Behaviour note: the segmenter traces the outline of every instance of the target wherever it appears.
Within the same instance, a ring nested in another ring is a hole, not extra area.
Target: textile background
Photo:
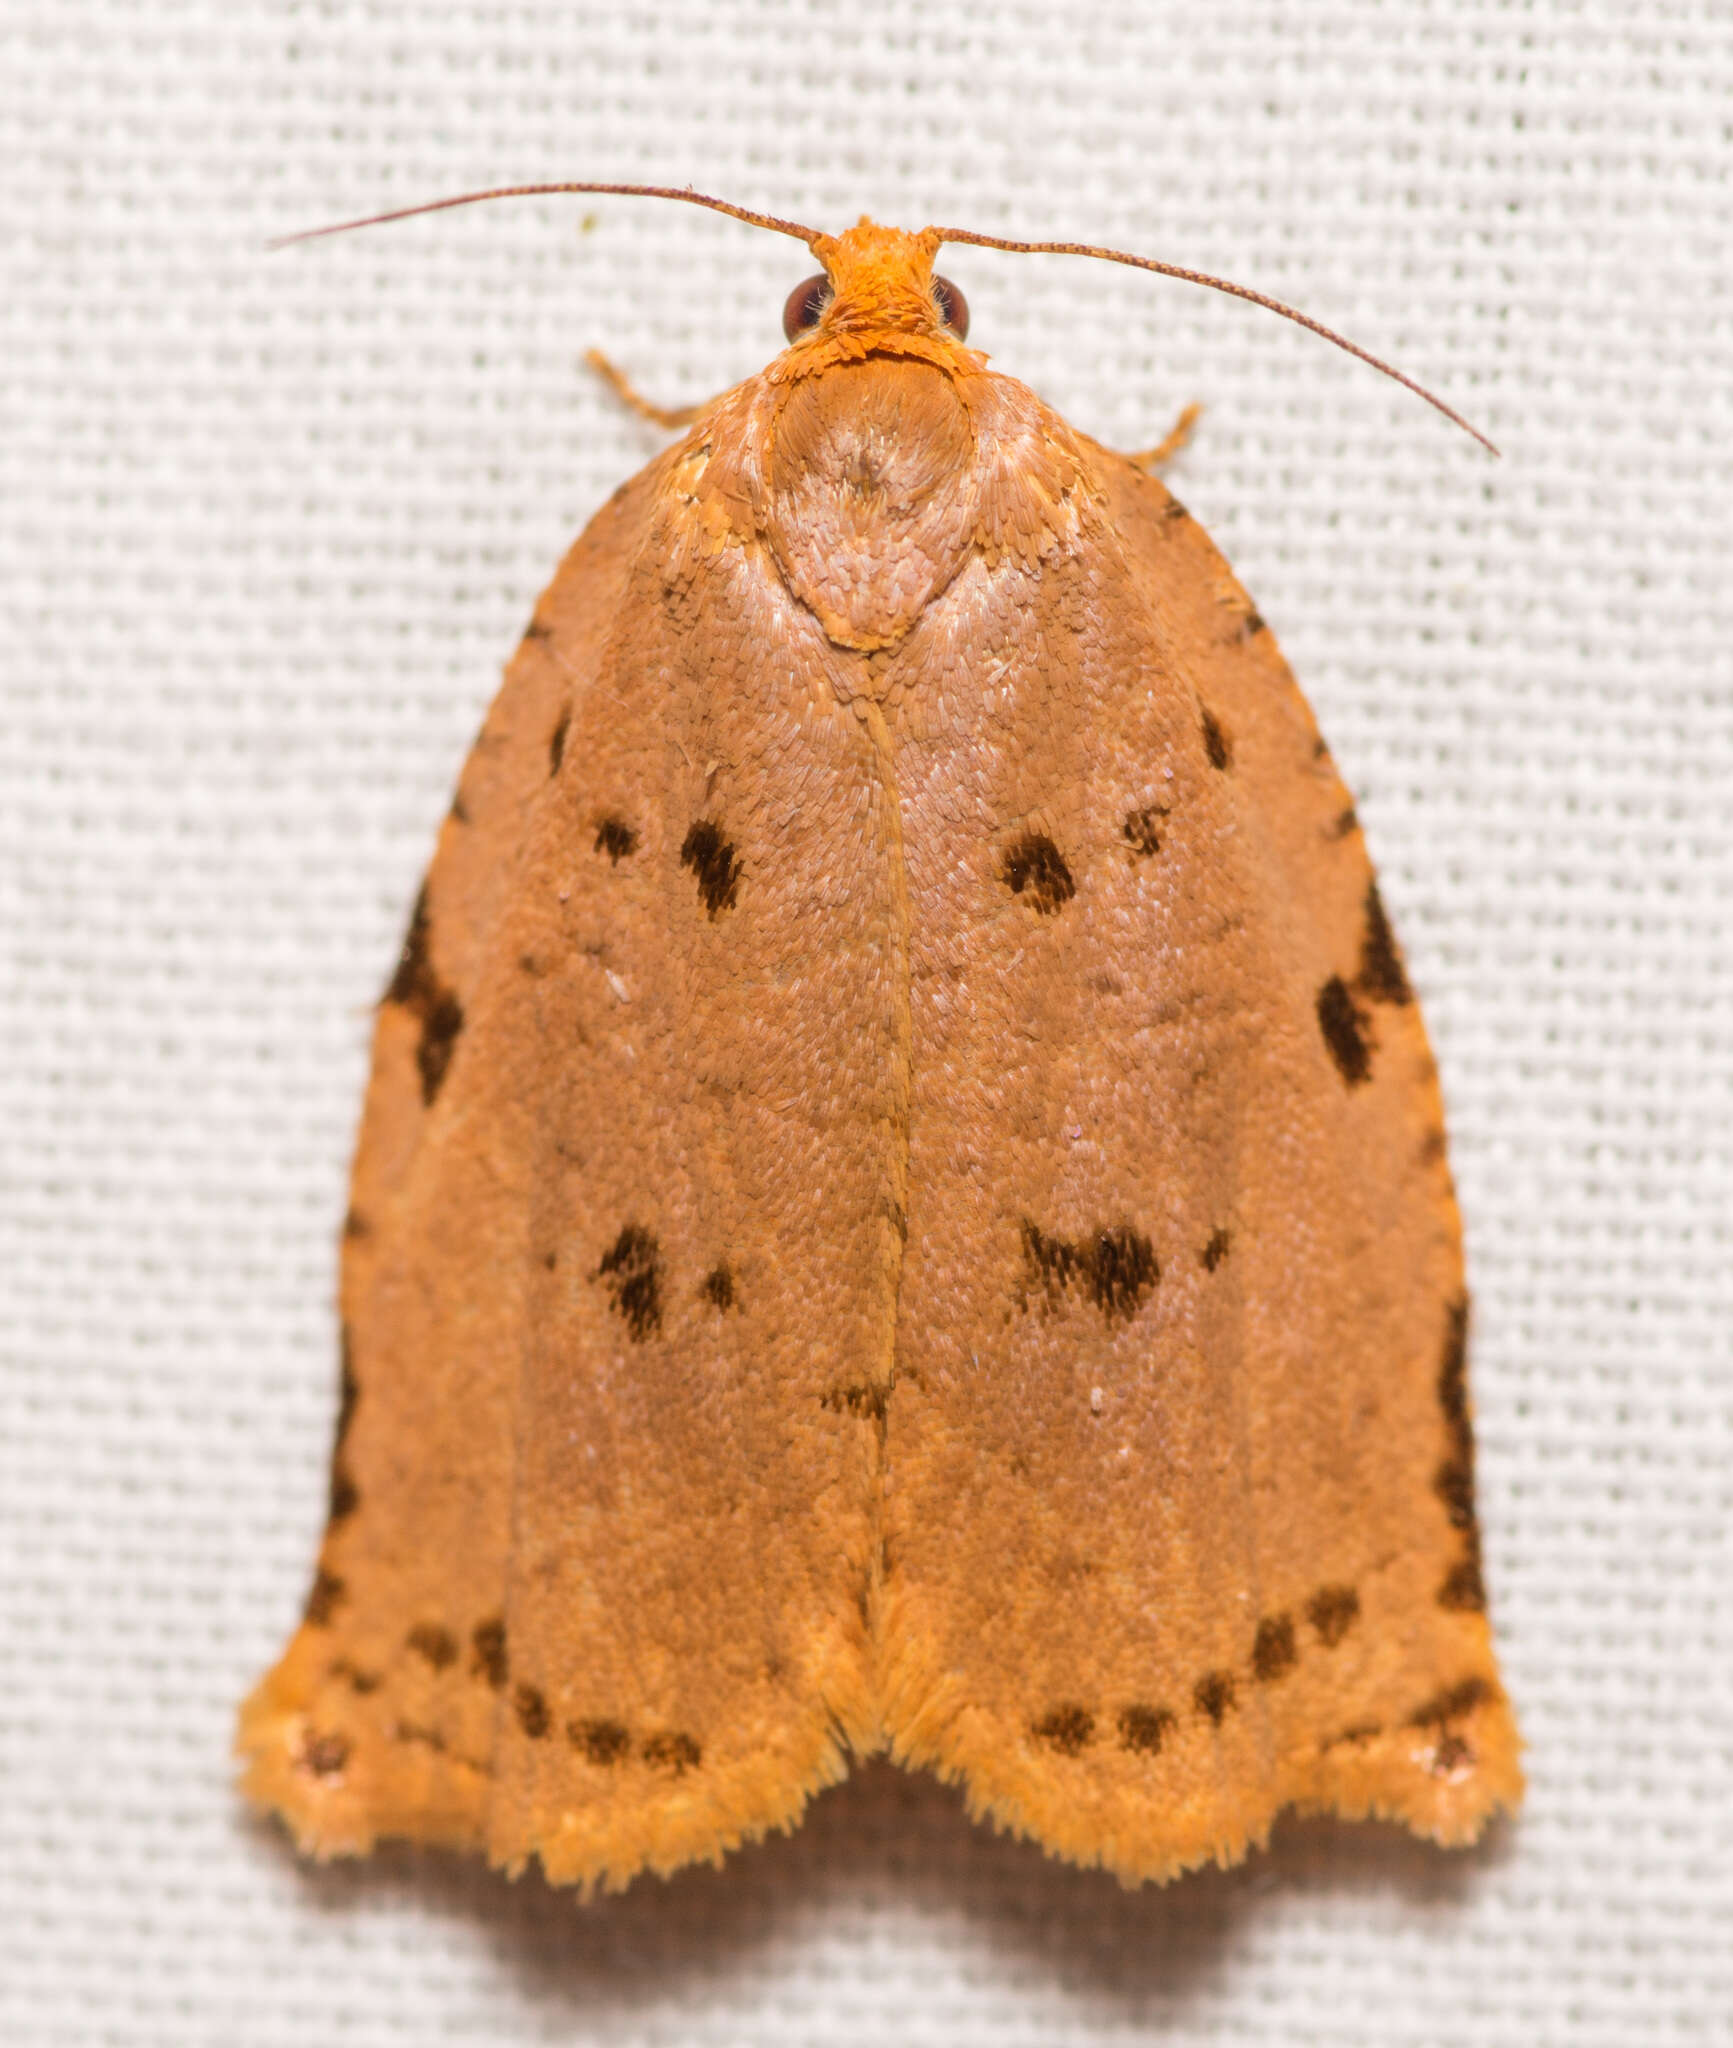
[[[1218,5],[669,0],[600,8],[531,0],[12,0],[0,10],[0,525],[4,531],[0,1045],[0,2034],[20,2044],[746,2043],[975,2044],[1704,2042],[1733,2034],[1732,1231],[1733,578],[1724,559],[1730,506],[1733,16],[1714,0],[1220,0]],[[805,252],[696,210],[615,199],[507,205],[272,254],[271,234],[483,184],[569,175],[686,183],[832,226],[858,215],[1101,241],[1228,274],[1300,303],[1441,390],[1501,442],[1497,463],[1394,386],[1253,308],[1106,265],[953,250],[980,346],[1109,444],[1146,446],[1191,398],[1208,408],[1171,481],[1234,562],[1293,662],[1355,791],[1442,1064],[1471,1261],[1482,1509],[1500,1655],[1528,1737],[1529,1807],[1455,1859],[1380,1829],[1289,1822],[1242,1868],[1136,1893],[969,1825],[950,1791],[876,1765],[818,1801],[798,1834],[594,1906],[437,1855],[308,1870],[231,1792],[231,1714],[297,1615],[320,1524],[334,1394],[333,1262],[370,1019],[464,749],[541,585],[587,515],[661,444],[582,368],[597,343],[669,403],[714,392],[763,363]]]

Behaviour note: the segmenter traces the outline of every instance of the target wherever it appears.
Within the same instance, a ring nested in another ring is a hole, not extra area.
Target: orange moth
[[[931,267],[940,244],[993,237],[861,225],[837,237],[699,199],[808,242],[824,273],[789,299],[787,351],[716,401],[596,515],[544,593],[468,762],[382,1004],[342,1252],[343,1365],[328,1526],[301,1627],[240,1714],[246,1790],[322,1857],[401,1837],[464,1846],[589,1890],[706,1859],[796,1820],[813,1793],[877,1751],[963,1784],[971,1812],[1131,1882],[1239,1858],[1287,1807],[1387,1816],[1442,1844],[1464,1844],[1520,1796],[1519,1739],[1492,1657],[1475,1516],[1461,1245],[1433,1059],[1347,793],[1271,634],[1207,537],[1144,463],[1100,447],[965,345],[961,297]]]

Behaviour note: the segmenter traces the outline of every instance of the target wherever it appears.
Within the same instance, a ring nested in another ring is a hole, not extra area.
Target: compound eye
[[[966,299],[954,282],[936,274],[932,281],[932,293],[943,323],[961,340],[966,339],[969,325],[969,311]]]
[[[788,296],[783,311],[783,325],[786,337],[792,343],[800,333],[816,326],[831,297],[830,283],[827,277],[821,275],[813,277],[796,287]]]

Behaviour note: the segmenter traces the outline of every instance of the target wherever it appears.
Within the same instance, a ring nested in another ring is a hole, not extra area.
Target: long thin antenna
[[[1273,297],[1213,275],[1102,246],[1058,241],[1023,241],[962,229],[930,229],[945,242],[1001,249],[1015,253],[1050,253],[1091,257],[1190,282],[1247,301],[1295,323],[1350,354],[1409,390],[1497,456],[1498,447],[1451,406],[1389,363],[1320,322]],[[692,189],[608,182],[570,181],[485,189],[274,238],[268,246],[275,249],[365,228],[504,198],[588,194],[660,198],[693,204],[812,245],[822,238],[821,231],[787,219],[745,208]]]
[[[1022,253],[1050,253],[1086,256],[1131,266],[1196,284],[1245,300],[1286,318],[1358,358],[1424,400],[1496,456],[1501,453],[1493,442],[1447,403],[1396,368],[1315,319],[1267,295],[1216,276],[1105,247],[1065,242],[1012,240],[967,230],[945,228],[933,230],[946,242],[970,244]]]
[[[510,186],[477,191],[274,238],[267,246],[276,249],[311,240],[493,200],[517,197],[574,194],[598,194],[662,198],[699,205],[750,224],[800,239],[810,247],[822,232],[789,220],[745,208],[691,189],[602,182],[564,182]]]

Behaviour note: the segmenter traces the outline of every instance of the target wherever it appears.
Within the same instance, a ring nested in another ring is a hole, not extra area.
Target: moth
[[[342,1372],[328,1527],[300,1629],[240,1715],[246,1790],[316,1856],[363,1852],[384,1836],[460,1845],[588,1891],[708,1858],[796,1821],[811,1795],[875,1752],[963,1785],[971,1813],[1133,1882],[1240,1857],[1287,1807],[1383,1816],[1454,1845],[1521,1797],[1518,1736],[1492,1654],[1475,1511],[1462,1252],[1435,1065],[1348,794],[1264,619],[1151,466],[1101,447],[968,347],[961,296],[932,266],[962,231],[816,230],[675,192],[806,241],[823,272],[789,299],[786,352],[713,403],[596,514],[541,599],[463,773],[378,1018],[341,1266]]]

